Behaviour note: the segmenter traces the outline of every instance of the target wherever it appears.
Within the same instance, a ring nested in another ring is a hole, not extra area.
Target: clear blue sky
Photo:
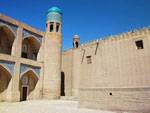
[[[63,48],[71,48],[72,46],[72,38],[74,34],[78,34],[81,38],[81,42],[84,42],[89,40],[93,40],[112,34],[117,34],[123,32],[129,31],[133,29],[138,28],[145,27],[150,25],[150,0],[0,0],[0,12],[13,18],[27,24],[40,30],[45,31],[45,25],[46,13],[49,8],[53,6],[56,6],[62,9],[63,13]]]

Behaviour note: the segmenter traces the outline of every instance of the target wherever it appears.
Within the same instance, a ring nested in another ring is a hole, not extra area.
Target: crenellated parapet
[[[133,37],[138,37],[138,36],[150,34],[150,26],[146,27],[145,27],[141,29],[137,29],[127,32],[116,35],[112,35],[104,37],[94,40],[88,41],[80,45],[82,46],[80,47],[90,45],[101,42],[115,41],[120,40],[127,39]]]

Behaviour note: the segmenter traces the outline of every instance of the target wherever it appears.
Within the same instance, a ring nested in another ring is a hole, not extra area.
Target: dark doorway
[[[61,72],[61,96],[65,96],[65,76],[64,72]]]
[[[25,101],[27,98],[27,87],[22,87],[22,101]]]
[[[23,58],[27,58],[27,53],[23,52],[22,51],[22,56]]]

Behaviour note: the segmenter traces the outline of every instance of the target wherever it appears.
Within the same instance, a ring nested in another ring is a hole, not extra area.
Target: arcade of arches
[[[22,57],[25,58],[33,60],[37,60],[37,56],[40,48],[40,43],[34,36],[30,36],[25,38],[24,38],[22,42]],[[0,53],[5,54],[11,55],[13,43],[15,39],[15,36],[13,32],[9,27],[5,26],[0,26]]]
[[[30,70],[25,73],[24,73],[20,79],[19,85],[13,87],[20,87],[18,88],[20,95],[20,100],[25,100],[33,97],[32,96],[32,95],[37,83],[39,78],[37,76],[32,70]],[[0,53],[3,57],[3,55],[7,55],[12,56],[12,49],[14,45],[14,41],[16,41],[15,39],[18,35],[19,34],[15,34],[15,30],[14,32],[11,27],[6,25],[0,25]],[[37,37],[31,35],[27,37],[20,37],[18,38],[22,38],[21,51],[21,55],[20,57],[32,60],[37,60],[38,53],[41,45],[40,41],[37,38]],[[13,80],[11,75],[12,73],[6,69],[6,68],[1,65],[0,66],[0,101],[4,101],[9,99],[6,97],[12,94],[8,94],[9,89],[8,91],[9,85],[11,89],[11,85],[10,82],[11,78]],[[8,66],[8,69],[10,65],[8,64],[9,65],[5,64]],[[23,33],[22,31],[20,34]],[[15,77],[14,75],[13,79]],[[9,56],[8,58],[10,58]],[[10,98],[12,98],[11,96]]]

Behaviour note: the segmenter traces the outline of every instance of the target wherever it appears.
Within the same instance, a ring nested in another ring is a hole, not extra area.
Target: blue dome
[[[49,9],[48,12],[48,13],[55,12],[61,14],[62,14],[61,8],[60,10],[58,7],[53,7]]]

